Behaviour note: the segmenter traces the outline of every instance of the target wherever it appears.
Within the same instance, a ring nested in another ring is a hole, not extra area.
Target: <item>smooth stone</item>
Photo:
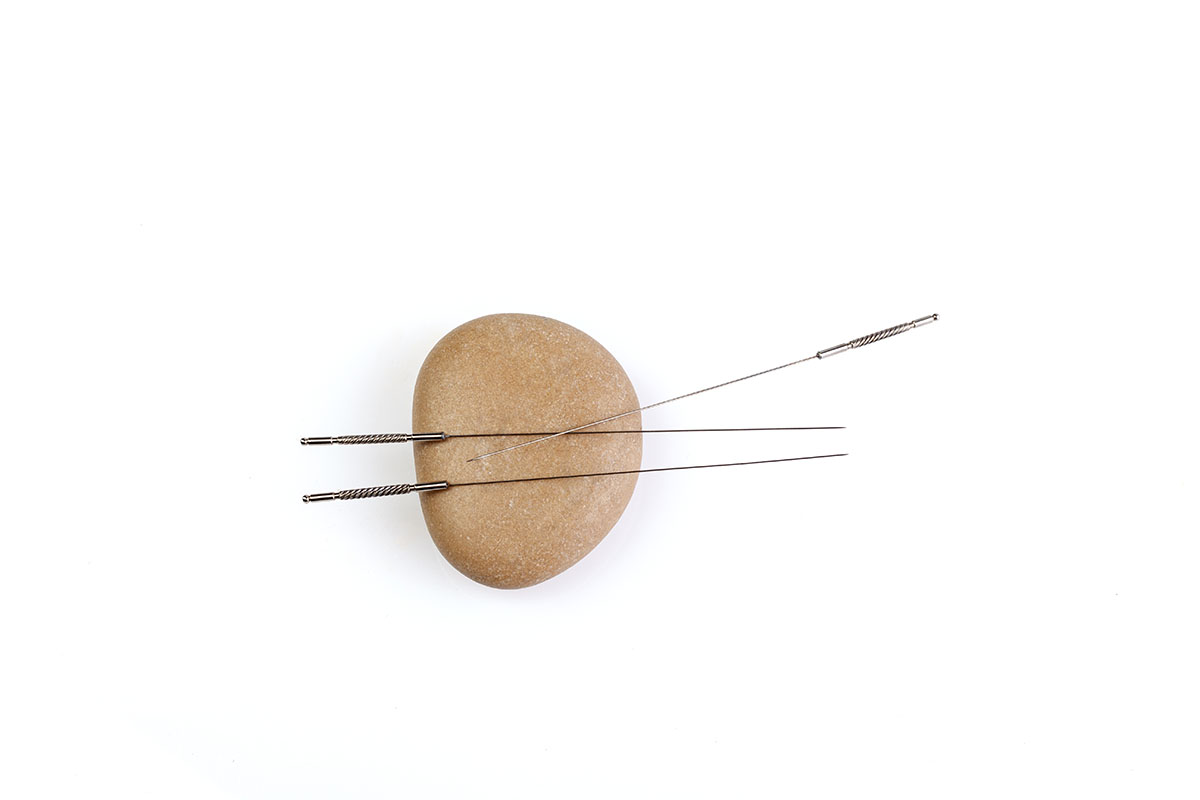
[[[414,390],[413,431],[446,433],[555,432],[639,407],[631,381],[615,358],[596,341],[576,328],[550,318],[521,314],[498,314],[472,320],[451,331],[434,346],[422,365]],[[596,547],[621,516],[637,483],[637,475],[457,487],[420,494],[421,508],[434,543],[451,565],[475,581],[497,588],[521,588],[537,584],[563,572]],[[471,438],[414,444],[416,480],[461,482],[639,469],[643,437],[639,434],[569,435],[468,464],[466,459],[535,437]],[[634,414],[590,430],[639,430],[641,414]]]

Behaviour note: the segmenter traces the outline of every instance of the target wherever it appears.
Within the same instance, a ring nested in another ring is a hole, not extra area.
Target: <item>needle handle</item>
[[[360,499],[408,494],[412,492],[417,492],[443,490],[449,488],[449,484],[444,481],[436,482],[412,484],[401,484],[355,489],[306,495],[302,498],[304,503],[340,500]]]
[[[938,314],[933,314],[854,339],[846,343],[816,352],[817,358],[821,359],[835,355],[917,328],[937,320]]]
[[[440,441],[448,438],[444,431],[434,433],[398,433],[342,436],[330,437],[307,437],[300,440],[302,445],[344,445],[402,443],[413,441]]]

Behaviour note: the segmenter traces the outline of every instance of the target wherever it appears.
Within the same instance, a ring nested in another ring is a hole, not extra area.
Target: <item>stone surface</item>
[[[553,319],[523,314],[499,314],[472,320],[450,332],[434,346],[421,368],[414,391],[413,431],[454,433],[555,432],[640,406],[630,380],[613,356],[586,333]],[[498,588],[522,588],[560,574],[593,549],[616,523],[633,493],[637,475],[449,488],[419,495],[425,520],[435,544],[452,565],[473,580]],[[416,480],[457,482],[637,469],[641,466],[641,434],[570,435],[468,464],[468,458],[534,437],[474,438],[414,444]],[[641,414],[635,414],[591,430],[638,430],[641,425]]]

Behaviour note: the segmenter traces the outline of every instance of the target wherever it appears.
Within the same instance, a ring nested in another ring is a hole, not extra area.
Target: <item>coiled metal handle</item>
[[[438,441],[445,440],[448,436],[443,432],[435,433],[397,433],[327,437],[309,437],[301,439],[301,445],[349,445],[395,443],[404,443],[412,441]]]
[[[434,491],[450,488],[448,482],[440,482],[409,484],[400,484],[363,488],[307,495],[303,496],[303,502],[307,503],[334,500],[349,500],[409,494],[413,492]]]
[[[840,345],[822,350],[816,353],[817,358],[822,359],[859,347],[876,342],[930,323],[937,320],[938,314],[933,314],[912,321],[881,330],[871,334],[860,337]]]

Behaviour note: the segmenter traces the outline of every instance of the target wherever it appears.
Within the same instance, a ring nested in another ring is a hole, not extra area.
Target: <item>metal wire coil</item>
[[[412,434],[404,433],[390,433],[388,434],[354,435],[336,437],[337,443],[349,445],[366,444],[397,443],[404,443],[412,440]]]
[[[878,341],[912,329],[916,327],[914,322],[907,322],[864,336],[858,338],[846,343],[845,347],[854,348]]]
[[[341,491],[336,493],[339,500],[363,499],[396,495],[402,495],[410,493],[414,487],[413,483],[392,485],[346,490]]]

